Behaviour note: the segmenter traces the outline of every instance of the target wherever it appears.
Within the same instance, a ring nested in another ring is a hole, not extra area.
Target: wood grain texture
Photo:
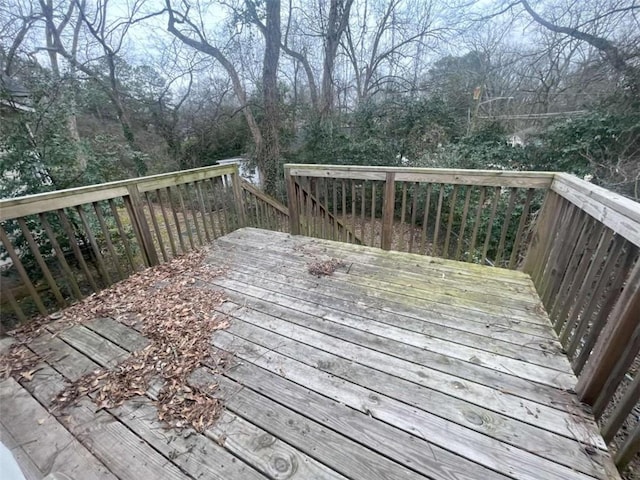
[[[347,435],[349,427],[341,425],[340,410],[327,401],[316,399],[320,394],[359,412],[349,423],[351,427],[388,437],[390,433],[366,416],[383,421],[433,445],[445,448],[467,458],[496,467],[494,455],[506,462],[521,460],[537,463],[539,461],[519,449],[532,449],[543,438],[559,449],[550,448],[542,453],[537,450],[533,452],[552,459],[553,463],[569,463],[571,467],[597,476],[599,471],[590,464],[588,455],[581,451],[575,440],[560,437],[468,403],[452,400],[369,367],[361,365],[270,333],[262,336],[263,331],[255,327],[247,327],[243,324],[228,333],[214,337],[214,345],[234,352],[238,357],[238,365],[233,367],[227,375],[308,416],[310,401],[302,399],[310,396],[316,400],[310,405],[321,410],[316,414],[322,423]],[[424,458],[402,443],[404,436],[396,435],[400,444],[382,447],[380,442],[368,440],[377,451],[396,450],[392,457],[411,466],[413,457]],[[482,444],[485,456],[470,455],[458,442]],[[333,418],[327,409],[337,410],[338,418]],[[505,473],[508,469],[503,466],[495,469]],[[520,447],[515,449],[506,446],[502,442]],[[443,431],[443,417],[449,424]],[[267,369],[272,375],[267,376],[261,369]],[[420,448],[423,452],[430,446],[424,445]],[[318,374],[314,369],[319,369],[326,373]],[[565,455],[567,450],[577,454]],[[465,464],[461,458],[459,468]],[[251,367],[252,362],[261,368]],[[357,438],[357,433],[349,433]],[[303,408],[302,401],[308,406]]]
[[[245,228],[216,240],[205,261],[224,268],[224,274],[213,278],[196,278],[196,285],[216,286],[228,299],[211,313],[228,316],[231,326],[212,335],[214,354],[189,380],[194,385],[219,385],[212,394],[224,400],[225,410],[219,422],[203,433],[167,430],[157,421],[154,405],[157,387],[113,409],[98,410],[88,397],[58,419],[59,425],[116,478],[210,478],[220,480],[305,479],[360,480],[473,480],[620,479],[592,417],[571,390],[577,381],[529,279],[525,273],[415,255],[389,252],[362,246]],[[140,333],[113,319],[98,318],[69,328],[52,322],[28,346],[43,357],[30,382],[24,382],[25,396],[45,411],[64,384],[100,367],[112,367],[148,342]],[[318,278],[307,273],[309,263],[331,258],[346,262],[332,275]],[[635,383],[609,430],[615,430],[639,395]],[[321,177],[307,187],[322,201],[332,195],[332,187]],[[555,289],[562,294],[581,291],[576,283],[562,278]],[[326,237],[335,237],[330,222],[306,223]],[[360,211],[373,200],[356,188],[356,210]],[[3,414],[0,433],[16,447],[16,436],[6,428]],[[226,368],[220,371],[216,355],[228,352]],[[601,244],[599,237],[583,243],[588,251]],[[625,452],[636,451],[635,437],[630,434]],[[568,261],[576,275],[588,270]],[[265,208],[259,211],[262,224],[269,224]],[[404,204],[414,212],[413,192]],[[32,461],[31,469],[37,476],[40,466]],[[457,196],[466,203],[468,189]],[[449,245],[454,252],[458,246],[451,237]],[[555,311],[562,312],[566,306],[559,302]],[[469,206],[468,218],[477,213]],[[505,248],[503,259],[512,258]]]
[[[115,480],[116,477],[83,446],[43,407],[24,389],[14,379],[10,378],[0,382],[0,421],[3,427],[11,436],[41,473],[45,475],[52,472],[57,472],[65,474],[73,478]]]

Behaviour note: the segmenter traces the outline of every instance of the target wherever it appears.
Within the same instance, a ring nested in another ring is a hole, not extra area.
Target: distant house
[[[220,165],[238,165],[239,169],[240,176],[249,182],[256,186],[260,186],[262,180],[259,171],[256,166],[251,164],[249,160],[243,157],[237,157],[226,159],[216,161]]]
[[[31,105],[31,99],[29,91],[16,80],[0,72],[0,114],[4,115],[22,112],[33,112],[33,109]]]

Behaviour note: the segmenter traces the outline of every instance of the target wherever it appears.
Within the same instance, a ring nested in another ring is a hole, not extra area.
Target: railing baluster
[[[482,212],[484,208],[484,203],[486,192],[487,187],[483,186],[480,189],[480,193],[476,215],[474,221],[474,225],[473,229],[472,236],[467,257],[467,261],[473,261],[473,257],[475,252],[476,242],[481,221]]]
[[[190,192],[191,188],[190,189],[191,184],[184,184],[185,197],[188,207],[188,211],[190,212],[190,216],[193,222],[197,239],[200,246],[204,245],[204,240],[200,230],[200,227],[198,217],[198,212],[197,205],[194,203]]]
[[[411,226],[410,231],[408,251],[413,252],[414,239],[415,233],[417,211],[417,203],[418,189],[419,183],[415,182],[413,185],[411,199]]]
[[[67,303],[63,297],[47,265],[40,252],[40,250],[33,237],[23,217],[17,219],[18,224],[23,235],[27,241],[29,248],[42,272],[58,304],[63,307],[67,305]]]
[[[387,172],[385,178],[385,185],[383,201],[381,244],[382,249],[391,250],[394,222],[395,198],[395,173],[391,172]]]
[[[40,213],[39,215],[40,221],[51,244],[65,275],[65,277],[75,298],[79,300],[83,297],[76,279],[67,262],[64,254],[55,235],[51,226],[46,218],[45,213]]]
[[[464,241],[464,237],[469,209],[470,200],[472,191],[472,187],[467,185],[466,189],[460,228],[456,250],[454,258],[456,260],[461,260],[462,246]]]
[[[178,210],[176,207],[174,199],[175,197],[173,189],[169,187],[164,189],[167,196],[169,205],[171,209],[177,233],[179,244],[180,242],[181,252],[185,253],[188,251],[184,237],[178,214]]]
[[[118,274],[119,279],[124,279],[126,275],[123,270],[114,246],[112,242],[111,236],[104,217],[101,206],[97,202],[93,202],[92,204],[94,212],[97,218],[107,246],[108,251],[113,263],[114,263]]]
[[[627,418],[640,400],[640,372],[636,372],[633,381],[628,385],[624,394],[617,403],[602,429],[602,434],[606,443],[610,443],[624,423]]]
[[[162,197],[163,189],[157,189],[157,197],[158,201],[161,211],[164,223],[165,229],[167,233],[172,255],[173,257],[177,256],[177,253],[175,241],[166,210]],[[166,190],[164,190],[164,191],[166,195]]]
[[[152,222],[153,227],[164,262],[168,260],[168,257],[165,249],[164,242],[162,236],[156,217],[154,209],[152,202],[150,198],[149,192],[145,192],[144,195],[146,203]]]
[[[60,208],[57,213],[62,226],[70,241],[70,245],[75,256],[86,278],[94,292],[97,292],[99,289],[86,263],[83,255],[77,243],[75,231],[71,225],[65,212]]]
[[[524,229],[528,222],[531,204],[535,191],[534,189],[528,189],[526,196],[524,205],[515,239],[513,245],[508,265],[509,269],[514,269],[518,262],[517,263],[518,252],[520,251]]]
[[[619,470],[623,470],[640,450],[640,423],[639,423],[625,441],[615,457],[615,463]]]
[[[500,266],[502,259],[503,253],[505,249],[506,245],[505,245],[511,222],[517,196],[518,190],[511,187],[507,209],[505,213],[502,225],[500,238],[496,255],[495,260],[495,265]]]
[[[501,193],[500,187],[494,187],[494,195],[492,203],[490,215],[487,226],[485,240],[484,242],[481,260],[483,264],[487,263],[488,257],[487,259],[493,226],[497,211],[499,201]]]
[[[449,258],[449,252],[450,240],[453,228],[453,223],[455,212],[457,197],[459,187],[458,184],[454,185],[452,194],[450,200],[449,209],[449,213],[446,232],[445,235],[445,240],[443,248],[443,258]]]
[[[84,210],[82,206],[77,206],[76,210],[78,213],[85,232],[84,232],[94,253],[98,268],[98,270],[104,281],[104,286],[108,286],[112,283],[110,275],[104,263],[101,251],[94,236]]]
[[[438,244],[438,238],[439,234],[442,211],[443,202],[444,196],[444,184],[441,184],[439,188],[439,195],[438,199],[436,215],[434,229],[433,243],[432,248],[432,255],[437,256],[439,251]]]
[[[428,182],[426,186],[425,203],[425,207],[424,211],[422,228],[421,237],[421,253],[425,255],[427,254],[427,239],[429,213],[431,200],[431,196],[432,184]]]
[[[360,237],[364,245],[366,245],[365,230],[365,224],[366,202],[366,181],[363,180],[361,186],[361,198],[360,221]]]
[[[399,225],[398,240],[398,251],[404,251],[404,240],[406,229],[405,216],[406,212],[407,194],[407,182],[402,182],[401,207],[401,213]]]
[[[371,213],[370,220],[370,246],[376,246],[375,243],[376,237],[375,233],[376,229],[375,227],[376,215],[376,182],[372,181],[371,199],[371,203],[370,212]],[[364,237],[363,240],[364,243]]]
[[[11,260],[27,290],[38,310],[43,315],[47,315],[48,311],[44,305],[21,261],[13,247],[3,227],[0,224],[0,240],[4,245]]]
[[[193,183],[197,200],[200,209],[204,233],[207,243],[211,243],[212,237],[211,228],[208,224],[207,214],[207,208],[205,205],[203,193],[200,180]]]
[[[591,237],[591,232],[595,222],[592,222],[590,218],[586,218],[582,223],[579,232],[580,232],[574,245],[571,245],[567,252],[567,262],[560,276],[558,276],[558,286],[556,292],[550,297],[548,310],[549,316],[557,332],[560,332],[564,324],[563,319],[558,316],[558,310],[566,297],[562,293],[569,288],[575,277],[575,272],[579,265],[581,257],[585,252],[586,245]]]
[[[185,230],[187,234],[189,240],[189,244],[191,249],[195,249],[195,245],[192,233],[192,229],[189,221],[187,211],[179,184],[174,187],[170,187],[170,189],[176,196],[178,200],[179,207],[181,211]]]
[[[132,272],[136,272],[137,268],[135,264],[133,252],[131,248],[130,242],[128,237],[126,233],[121,219],[114,201],[113,199],[109,199],[108,201],[111,213],[116,223],[117,228],[122,242],[125,250],[125,254],[129,263]]]
[[[570,289],[563,295],[558,297],[559,299],[552,310],[551,319],[554,315],[559,318],[563,325],[560,331],[560,340],[563,345],[567,343],[569,336],[574,328],[577,317],[571,318],[570,313],[574,310],[576,306],[581,305],[580,301],[581,295],[579,294],[585,286],[586,282],[593,283],[593,278],[601,263],[601,259],[599,256],[606,243],[607,248],[612,236],[607,234],[602,224],[596,223],[594,230],[591,234],[583,256],[572,281]]]
[[[19,322],[23,324],[27,322],[28,318],[16,300],[10,288],[5,288],[1,294],[6,297],[9,303]],[[0,322],[0,331],[4,328]]]
[[[609,315],[610,320],[605,326],[591,354],[591,359],[597,359],[597,361],[588,362],[578,381],[576,389],[582,401],[592,404],[602,395],[608,397],[610,392],[610,386],[618,384],[626,369],[620,368],[626,363],[632,361],[632,352],[634,358],[640,346],[640,324],[637,316],[640,311],[640,261],[637,261],[621,293]]]

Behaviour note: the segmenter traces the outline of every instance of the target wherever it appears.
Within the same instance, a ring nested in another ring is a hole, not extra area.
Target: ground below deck
[[[212,335],[213,348],[233,354],[223,375],[204,365],[190,378],[194,385],[217,383],[226,408],[218,422],[202,434],[164,429],[156,419],[152,393],[127,401],[120,408],[99,409],[86,397],[63,414],[51,414],[51,400],[65,383],[99,367],[112,367],[147,342],[137,331],[111,318],[101,318],[60,331],[52,327],[28,346],[46,360],[30,379],[0,381],[0,438],[13,452],[29,478],[38,479],[50,471],[62,471],[76,479],[199,478],[227,480],[242,479],[475,479],[578,480],[618,478],[594,421],[571,391],[576,381],[528,277],[523,273],[253,229],[242,229],[215,241],[205,261],[226,267],[223,276],[196,279],[201,285],[223,290],[227,299],[217,313],[229,315],[231,326]],[[308,266],[332,259],[342,262],[332,276],[310,275]]]

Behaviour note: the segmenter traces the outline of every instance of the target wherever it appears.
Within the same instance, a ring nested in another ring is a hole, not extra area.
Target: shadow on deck
[[[330,479],[600,479],[619,478],[594,419],[572,392],[577,381],[528,275],[513,271],[255,229],[241,229],[214,241],[206,262],[227,267],[224,276],[197,279],[225,292],[226,300],[218,310],[231,318],[230,326],[211,337],[214,348],[234,354],[223,375],[203,366],[191,377],[194,385],[218,383],[216,395],[224,400],[225,412],[215,425],[204,432],[165,430],[157,420],[151,396],[135,398],[114,409],[99,409],[86,397],[59,417],[49,414],[51,400],[67,379],[72,381],[99,366],[112,366],[145,341],[138,332],[112,319],[98,319],[34,341],[30,347],[47,359],[29,381],[4,380],[0,384],[0,439],[9,446],[30,479],[59,470],[77,479],[103,478]],[[308,273],[308,264],[334,258],[344,263],[332,276],[316,277]]]

